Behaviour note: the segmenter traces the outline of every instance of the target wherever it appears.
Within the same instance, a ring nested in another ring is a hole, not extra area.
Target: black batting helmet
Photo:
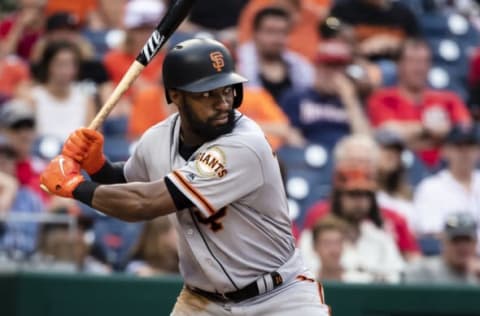
[[[243,83],[248,80],[241,76],[234,71],[234,64],[232,56],[225,46],[219,42],[211,39],[201,39],[197,38],[184,41],[178,44],[168,52],[165,58],[163,66],[163,80],[166,93],[167,102],[172,103],[167,89],[176,89],[189,92],[203,92],[230,85],[234,87],[235,95],[233,105],[235,108],[241,105],[243,94]]]

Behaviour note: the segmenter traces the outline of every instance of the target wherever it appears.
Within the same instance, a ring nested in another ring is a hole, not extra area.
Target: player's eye
[[[233,91],[233,89],[230,85],[230,87],[226,87],[223,91],[223,95],[227,96],[231,96]]]
[[[202,96],[207,98],[211,96],[212,96],[212,95],[211,91],[205,91],[207,92],[203,92],[202,95]]]

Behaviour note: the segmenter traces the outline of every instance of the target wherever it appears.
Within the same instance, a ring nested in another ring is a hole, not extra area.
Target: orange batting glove
[[[68,138],[63,146],[62,155],[69,157],[78,162],[82,168],[90,175],[97,173],[104,165],[106,160],[103,150],[104,139],[102,134],[94,130],[85,128],[81,128],[74,131]]]
[[[41,185],[42,189],[59,196],[71,198],[73,197],[73,192],[81,182],[85,181],[85,179],[80,173],[80,164],[72,159],[72,158],[61,155],[59,155],[52,160],[41,175]]]

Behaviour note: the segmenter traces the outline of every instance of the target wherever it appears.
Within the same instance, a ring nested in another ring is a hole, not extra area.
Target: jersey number
[[[226,214],[227,207],[224,207],[211,216],[207,218],[198,210],[195,210],[194,213],[198,221],[203,224],[209,226],[209,227],[213,232],[217,232],[223,229],[223,225],[221,222],[221,220]]]

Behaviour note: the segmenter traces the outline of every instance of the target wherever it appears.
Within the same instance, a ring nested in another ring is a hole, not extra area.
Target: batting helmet
[[[189,39],[178,44],[168,52],[165,58],[163,66],[163,79],[166,95],[167,102],[172,103],[167,89],[176,89],[189,92],[204,92],[226,86],[233,86],[235,94],[233,105],[235,108],[241,105],[243,94],[243,84],[247,79],[234,72],[234,64],[232,56],[224,45],[217,41],[209,39]]]

